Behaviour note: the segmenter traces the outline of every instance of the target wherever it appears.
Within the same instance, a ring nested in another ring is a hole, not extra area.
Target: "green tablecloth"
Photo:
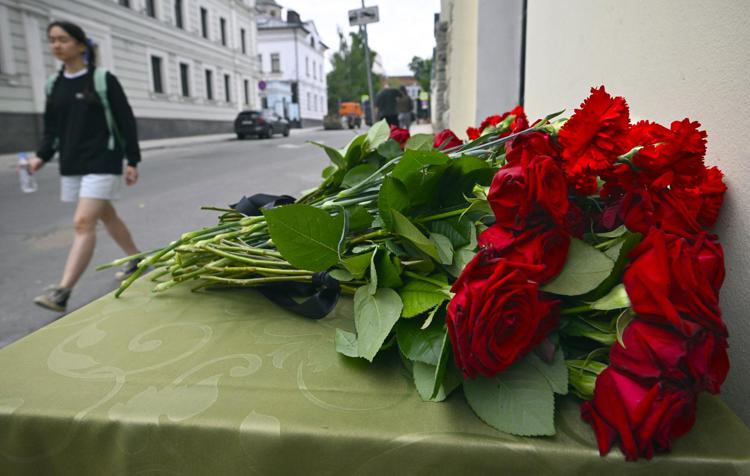
[[[499,433],[477,420],[458,391],[443,403],[422,403],[394,353],[379,356],[373,366],[336,355],[332,341],[336,327],[351,329],[351,301],[342,302],[334,315],[316,322],[288,314],[253,291],[230,291],[192,294],[182,288],[156,295],[149,293],[149,282],[140,282],[118,300],[108,295],[0,351],[0,474],[37,475],[107,475],[208,474],[212,475],[299,474],[597,474],[682,475],[750,474],[750,430],[715,397],[701,398],[695,430],[676,442],[673,451],[650,460],[627,464],[618,450],[600,459],[591,430],[580,419],[576,402],[571,398],[558,400],[557,436],[546,438],[522,438]]]

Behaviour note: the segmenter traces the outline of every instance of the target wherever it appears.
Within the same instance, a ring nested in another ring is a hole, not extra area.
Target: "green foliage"
[[[410,279],[399,291],[404,306],[403,317],[408,318],[414,317],[433,309],[449,298],[443,289],[448,288],[447,279],[445,286],[441,287],[435,284],[416,279]],[[440,275],[431,277],[432,280],[440,279]]]
[[[615,264],[607,255],[588,244],[572,237],[565,265],[559,275],[540,288],[546,292],[567,296],[573,296],[582,295],[596,289],[611,273]]]
[[[363,35],[358,32],[350,32],[348,41],[341,31],[339,35],[340,41],[339,50],[332,55],[331,59],[332,69],[327,75],[328,111],[333,112],[337,111],[339,102],[360,102],[361,96],[368,94],[367,75],[367,64],[365,58],[364,40]],[[372,73],[373,84],[377,84],[381,81],[379,75]],[[370,66],[371,71],[376,52],[371,49]]]
[[[354,298],[354,315],[357,334],[357,347],[359,356],[371,361],[381,348],[386,339],[400,315],[403,307],[399,295],[391,289],[385,288],[378,288],[375,294],[371,294],[367,286],[363,286],[357,289]]]
[[[423,91],[430,91],[431,84],[432,59],[428,58],[424,59],[417,56],[414,56],[409,64],[409,68],[412,72],[414,76],[418,81],[420,86]]]

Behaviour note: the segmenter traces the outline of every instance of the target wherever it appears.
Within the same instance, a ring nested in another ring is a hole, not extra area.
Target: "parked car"
[[[289,136],[290,125],[288,121],[272,111],[266,110],[260,111],[241,111],[235,120],[234,127],[238,139],[242,140],[249,136],[256,136],[260,138],[271,138],[273,134],[280,133],[285,137]]]

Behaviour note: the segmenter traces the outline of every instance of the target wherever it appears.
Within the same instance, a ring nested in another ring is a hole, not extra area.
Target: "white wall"
[[[724,319],[729,329],[731,371],[722,391],[724,400],[750,425],[750,296],[750,132],[750,95],[747,90],[750,79],[750,2],[723,0],[709,2],[704,0],[570,0],[563,2],[551,0],[531,0],[528,4],[526,75],[526,107],[531,119],[564,108],[571,112],[586,97],[591,86],[604,84],[610,92],[628,98],[632,119],[647,118],[664,124],[686,117],[701,122],[708,134],[707,164],[719,166],[725,172],[728,191],[720,219],[715,229],[725,250],[727,274],[721,297]]]

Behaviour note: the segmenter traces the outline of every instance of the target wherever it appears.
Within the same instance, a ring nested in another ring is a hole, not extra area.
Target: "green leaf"
[[[621,226],[609,232],[597,233],[595,234],[597,238],[606,238],[610,239],[620,237],[628,231],[625,225],[621,225]]]
[[[407,150],[391,173],[391,175],[405,183],[408,176],[424,169],[431,165],[440,165],[448,163],[451,159],[446,154],[436,151],[429,151]]]
[[[349,232],[357,232],[371,227],[373,219],[372,215],[361,205],[355,205],[346,209],[349,214]]]
[[[338,149],[334,148],[322,143],[314,141],[309,141],[310,143],[323,148],[326,153],[330,159],[337,167],[341,168],[344,164],[344,157]]]
[[[324,180],[328,178],[335,173],[338,169],[339,168],[335,165],[327,165],[323,170],[321,176]]]
[[[536,355],[532,353],[527,357],[531,365],[545,377],[551,389],[557,394],[566,395],[568,392],[568,372],[562,348],[559,345],[554,355],[553,363],[549,364],[545,362]]]
[[[349,357],[359,357],[358,351],[357,336],[353,333],[337,328],[335,336],[335,347],[336,351]]]
[[[454,252],[453,247],[449,238],[439,233],[430,233],[429,239],[436,247],[440,263],[446,265],[451,265],[453,261],[453,256]]]
[[[441,234],[449,238],[454,248],[459,248],[470,243],[473,225],[470,220],[463,218],[462,219],[442,220],[430,221],[430,229],[432,232]]]
[[[459,277],[463,270],[474,257],[476,255],[475,246],[467,246],[455,250],[453,264],[447,268],[448,271],[453,277]]]
[[[400,319],[396,327],[396,333],[398,345],[401,352],[407,359],[420,362],[437,367],[442,349],[443,338],[446,331],[445,326],[441,323],[436,323],[424,330],[420,329],[420,324],[415,320]]]
[[[378,255],[376,262],[377,273],[379,281],[378,286],[384,288],[398,288],[402,286],[403,282],[400,276],[402,270],[401,266],[396,263],[390,253],[382,249],[378,251]]]
[[[425,401],[439,402],[445,400],[447,397],[461,382],[460,378],[452,372],[447,372],[442,382],[438,383],[436,381],[438,370],[436,366],[414,361],[412,364],[412,370],[415,386],[421,398]],[[437,385],[437,392],[432,391]]]
[[[616,323],[616,334],[617,340],[621,346],[625,347],[623,340],[623,336],[624,332],[627,327],[633,320],[636,316],[632,309],[627,309],[618,316]]]
[[[346,170],[350,169],[353,166],[358,163],[365,153],[366,134],[360,134],[352,139],[344,149],[344,159],[343,163]]]
[[[343,266],[357,279],[362,279],[362,278],[370,265],[374,251],[370,251],[370,252],[358,255],[354,255],[343,260],[342,261]]]
[[[478,185],[489,186],[495,174],[496,169],[489,166],[486,161],[472,156],[464,156],[450,162],[449,166],[443,175],[438,189],[439,202],[443,207],[461,206],[466,203],[466,197],[472,195],[474,187]]]
[[[516,363],[494,378],[486,378],[480,377],[464,381],[464,393],[471,408],[487,424],[503,432],[524,436],[554,435],[554,394],[546,377],[527,358]]]
[[[407,282],[400,290],[400,294],[404,305],[403,318],[410,318],[421,314],[437,306],[448,299],[447,295],[443,292],[442,288],[430,283],[414,279]],[[446,288],[449,286],[446,281]]]
[[[386,176],[380,190],[378,197],[378,209],[385,228],[390,230],[394,229],[393,211],[399,212],[403,211],[409,207],[409,202],[408,193],[403,183],[399,180],[391,176]]]
[[[354,279],[354,277],[348,270],[344,269],[334,269],[329,271],[329,275],[338,281],[342,282],[346,282],[350,281]]]
[[[448,372],[451,350],[448,332],[446,331],[443,336],[440,357],[436,366],[432,392],[430,395],[430,399],[435,399],[438,395]],[[457,382],[460,382],[460,378],[456,377]]]
[[[392,210],[392,212],[394,223],[394,229],[395,233],[401,236],[413,244],[413,245],[426,254],[440,263],[440,258],[434,244],[407,218],[396,210]]]
[[[434,134],[422,134],[413,135],[408,139],[405,145],[405,150],[420,150],[429,151],[433,150]]]
[[[370,280],[367,286],[368,291],[370,295],[375,295],[378,289],[378,276],[376,262],[378,251],[376,248],[372,255],[369,267],[370,271]]]
[[[297,268],[313,271],[324,271],[339,262],[339,254],[338,247],[344,227],[344,220],[343,215],[331,216],[324,210],[307,205],[297,204],[293,204],[285,206],[263,210],[268,226],[271,239],[287,261]]]
[[[366,286],[362,286],[355,291],[354,302],[354,315],[357,334],[359,356],[371,361],[380,349],[399,317],[403,306],[400,298],[396,292],[387,288],[380,288],[372,296]]]
[[[390,135],[390,128],[388,124],[384,119],[372,125],[367,133],[367,142],[371,149],[376,149],[382,144],[388,140]]]
[[[397,157],[402,154],[402,151],[399,143],[392,139],[389,139],[377,147],[377,153],[386,159],[390,160]]]
[[[608,294],[590,304],[592,308],[598,310],[610,310],[626,308],[630,307],[630,300],[625,288],[624,284],[620,283],[613,288]]]
[[[565,264],[561,272],[551,281],[541,287],[542,291],[554,294],[568,296],[575,296],[584,294],[597,288],[610,274],[614,267],[615,262],[592,246],[576,238],[572,238]]]
[[[378,170],[377,165],[370,163],[366,163],[355,166],[347,172],[342,181],[342,185],[347,188],[351,187],[358,184],[370,176]]]

